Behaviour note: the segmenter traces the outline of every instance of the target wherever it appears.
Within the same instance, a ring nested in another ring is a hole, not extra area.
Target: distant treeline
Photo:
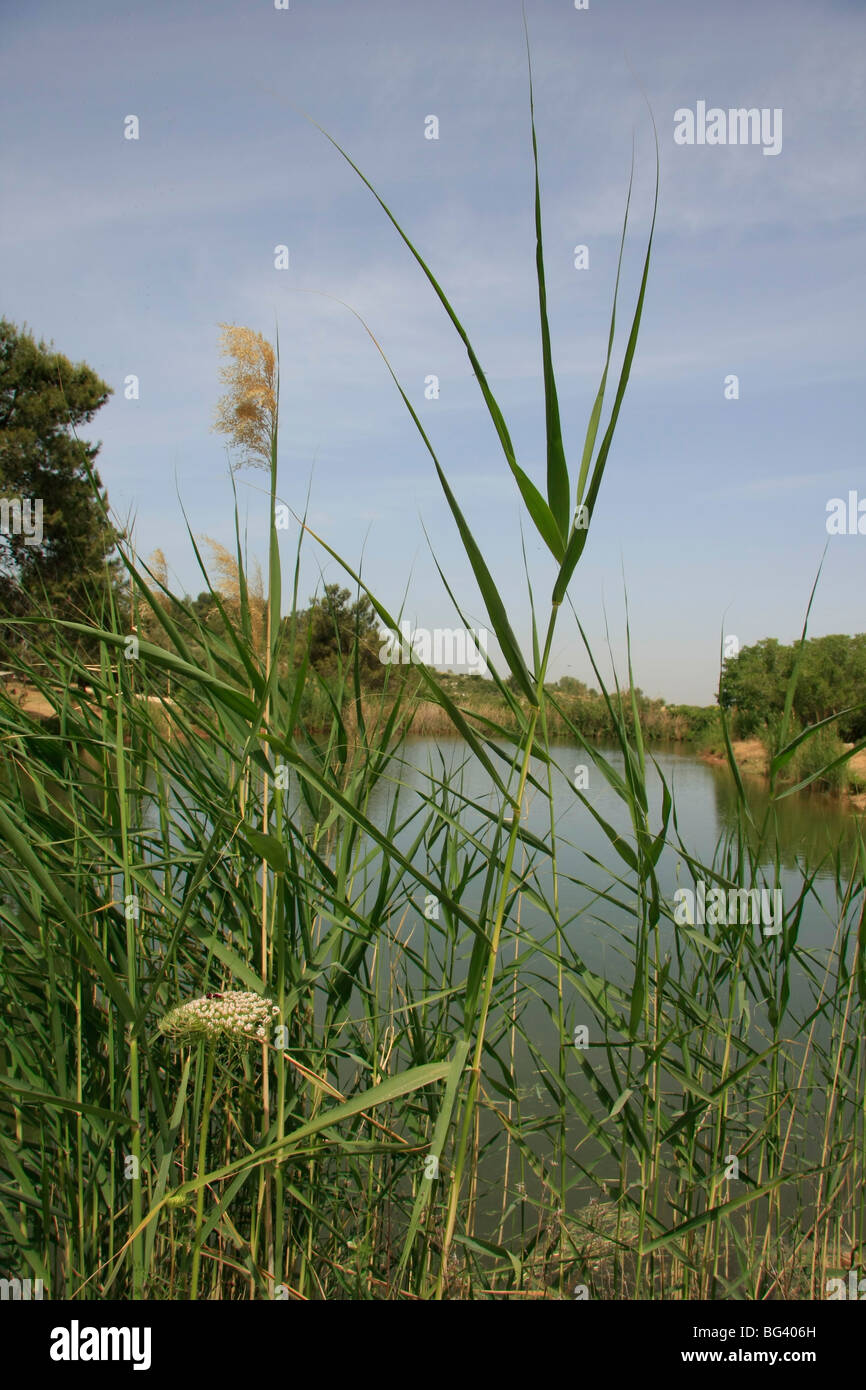
[[[605,696],[572,677],[544,686],[551,700],[546,714],[551,735],[569,736],[573,724],[588,741],[614,737],[614,723]],[[634,692],[642,733],[647,740],[689,742],[698,745],[715,742],[721,731],[718,706],[669,705],[661,698],[651,699],[638,689]],[[466,713],[513,731],[516,724],[506,701],[492,681],[477,675],[447,675],[438,677],[450,696]],[[445,711],[424,698],[424,689],[418,689],[418,703],[412,726],[413,732],[430,735],[454,731]],[[608,692],[612,703],[618,711],[620,702],[629,730],[633,732],[634,721],[631,692]]]
[[[308,679],[299,714],[309,728],[327,728],[334,717],[334,693],[341,690],[347,725],[354,723],[354,686],[356,675],[366,717],[389,707],[398,693],[415,702],[411,730],[420,734],[454,734],[449,715],[431,699],[416,665],[383,664],[381,626],[368,600],[332,583],[293,615],[285,617],[284,665],[307,663]],[[634,691],[642,732],[649,741],[678,741],[709,749],[722,747],[721,705],[727,710],[733,739],[759,738],[769,749],[775,742],[800,644],[785,645],[767,637],[724,662],[717,701],[706,706],[672,703]],[[788,736],[838,713],[840,717],[822,736],[823,751],[866,737],[866,634],[808,638],[800,651]],[[604,695],[571,675],[545,686],[552,699],[547,711],[551,733],[568,736],[571,721],[587,739],[603,740],[614,735],[614,723]],[[513,731],[516,721],[494,680],[480,675],[436,672],[439,683],[460,708],[478,719]],[[174,600],[174,615],[195,646],[194,628],[200,623],[209,628],[218,617],[215,597],[206,591],[195,599]],[[230,557],[216,548],[220,600],[230,608],[240,607],[241,600]],[[263,637],[263,598],[252,584],[244,598],[253,645]],[[633,730],[632,694],[627,690],[608,693],[613,704],[621,704],[629,730]],[[161,640],[152,616],[146,626],[151,639]]]

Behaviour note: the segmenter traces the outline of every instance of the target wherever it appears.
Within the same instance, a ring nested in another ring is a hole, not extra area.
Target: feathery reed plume
[[[233,446],[240,450],[242,457],[233,467],[249,466],[270,468],[272,448],[277,426],[277,367],[275,349],[262,335],[247,327],[221,323],[221,352],[232,360],[220,369],[221,380],[230,388],[218,403],[214,430],[228,435]]]
[[[235,619],[239,619],[242,607],[242,579],[237,557],[219,542],[206,535],[203,538],[211,553],[213,570],[215,574],[214,586],[224,601],[227,609]],[[267,602],[260,565],[254,561],[248,574],[244,575],[253,649],[261,655],[265,648],[265,634],[267,614]]]

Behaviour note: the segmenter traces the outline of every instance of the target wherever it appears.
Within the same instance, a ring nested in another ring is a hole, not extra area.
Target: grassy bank
[[[856,811],[866,809],[866,754],[859,745],[845,742],[836,736],[826,734],[812,745],[806,744],[797,750],[785,768],[781,784],[796,785],[805,782],[817,791],[844,798]],[[731,739],[731,751],[734,762],[741,771],[765,778],[769,776],[774,753],[772,738],[766,735],[762,738]],[[728,765],[729,755],[722,733],[703,739],[698,750],[700,756],[719,765]]]
[[[631,693],[624,690],[618,694],[630,733],[634,731],[634,708],[646,741],[689,743],[697,748],[721,734],[721,726],[716,707],[669,705],[662,699],[650,699],[637,690],[633,707]],[[459,708],[479,725],[498,725],[516,734],[529,714],[529,702],[517,696],[521,712],[520,717],[492,681],[477,677],[437,673],[437,682]],[[573,695],[553,684],[546,688],[548,730],[552,737],[568,737],[576,724],[587,739],[611,740],[615,738],[616,722],[603,695],[596,691]],[[453,732],[453,724],[440,703],[421,688],[415,695],[412,732],[427,736],[446,735]],[[366,704],[371,711],[378,701],[367,697]]]

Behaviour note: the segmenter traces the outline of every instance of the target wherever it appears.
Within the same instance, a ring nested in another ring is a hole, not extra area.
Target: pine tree
[[[72,432],[90,421],[112,391],[86,363],[73,364],[69,359],[6,320],[0,318],[0,615],[15,617],[37,610],[85,622],[97,617],[107,586],[116,582],[120,563],[110,558],[118,537],[105,518],[94,488],[105,503],[101,481],[92,466],[100,446],[77,441]],[[22,510],[30,520],[29,530],[18,521]],[[9,628],[0,634],[0,644],[11,641]]]

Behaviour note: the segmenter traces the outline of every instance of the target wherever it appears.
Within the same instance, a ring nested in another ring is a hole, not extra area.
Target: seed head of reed
[[[272,444],[276,436],[278,401],[278,378],[275,349],[262,335],[247,327],[222,324],[221,351],[230,361],[220,371],[221,378],[230,390],[219,400],[214,429],[229,436],[232,444],[240,450],[241,458],[236,466],[270,467]]]

